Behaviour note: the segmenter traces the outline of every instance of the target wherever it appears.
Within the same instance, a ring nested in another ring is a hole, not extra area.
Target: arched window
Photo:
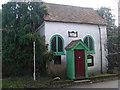
[[[63,38],[59,35],[55,35],[51,38],[50,43],[50,48],[51,46],[50,50],[56,53],[56,55],[60,55],[64,54],[64,42]]]
[[[95,53],[94,48],[94,41],[92,37],[88,35],[84,38],[84,44],[88,47],[90,51],[88,52],[92,53]]]

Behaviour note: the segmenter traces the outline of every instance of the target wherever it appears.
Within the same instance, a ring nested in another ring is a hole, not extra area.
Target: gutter
[[[102,48],[101,35],[101,29],[99,25],[98,26],[99,32],[100,44],[100,52],[101,64],[101,74],[103,74],[102,63]]]
[[[81,24],[85,24],[94,25],[98,25],[98,23],[94,23],[84,22],[74,22],[68,21],[64,21],[60,20],[62,21],[58,20],[59,21],[55,20],[48,20],[44,19],[44,21],[50,22],[54,22],[65,23],[72,23]],[[106,26],[106,24],[101,24],[103,23],[99,24],[99,25],[104,26]]]

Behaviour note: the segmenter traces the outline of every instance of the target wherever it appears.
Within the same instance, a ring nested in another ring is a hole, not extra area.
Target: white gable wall
[[[101,64],[100,53],[101,55],[100,50],[100,36],[99,32],[98,25],[83,24],[67,23],[53,22],[49,22],[45,21],[45,30],[44,35],[45,33],[45,40],[47,45],[48,43],[49,47],[48,45],[48,49],[50,52],[50,40],[52,36],[57,34],[62,36],[64,40],[64,48],[73,40],[82,39],[83,41],[83,38],[87,35],[93,36],[91,37],[94,39],[95,49],[95,54],[93,54],[94,58],[94,66],[87,68],[89,69],[89,73],[93,74],[98,73],[100,73],[101,67],[100,62]],[[106,56],[106,52],[104,48],[104,47],[106,44],[107,37],[106,36],[106,27],[104,26],[100,26],[102,32],[101,33],[102,37],[101,35],[102,41],[102,51],[103,67],[105,73],[107,68],[106,67],[107,63]],[[66,66],[65,62],[66,63],[66,50],[64,50],[65,54],[65,55],[62,55],[62,62],[61,66],[64,70]],[[78,37],[68,37],[68,31],[77,31],[78,33]]]
[[[107,46],[107,34],[106,27],[100,27],[101,29],[101,34],[102,48],[102,58],[103,62],[102,63],[103,67],[103,71],[104,73],[107,68],[108,63],[107,58],[108,53]]]

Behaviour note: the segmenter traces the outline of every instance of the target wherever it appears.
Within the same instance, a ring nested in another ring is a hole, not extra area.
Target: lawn
[[[2,81],[0,79],[0,90],[2,87]]]
[[[53,78],[47,77],[48,76],[44,77],[46,76],[42,77],[44,76],[40,77],[37,77],[35,81],[34,82],[33,77],[25,76],[23,77],[13,77],[15,78],[12,77],[8,78],[4,78],[2,81],[2,88],[58,88],[71,85],[74,84],[73,81],[74,80],[67,80],[64,78],[65,79],[61,79],[57,81],[53,81]],[[94,77],[109,76],[114,75],[112,74],[102,74],[93,76]],[[96,79],[99,80],[106,79],[108,78],[103,78],[101,79]],[[109,77],[112,78],[117,78],[115,77]]]
[[[38,78],[34,81],[32,77],[17,77],[13,78],[6,78],[2,80],[2,88],[58,88],[67,84],[63,82],[69,82],[67,83],[68,85],[70,81],[69,80],[67,81],[64,79],[62,79],[58,81],[52,81],[52,78],[48,77],[40,77]],[[60,84],[56,83],[58,82],[62,83]]]
[[[96,77],[100,78],[98,77],[104,77],[109,76],[107,77],[111,76],[116,75],[118,74],[106,74],[108,73],[104,74],[92,75],[88,76],[91,78],[96,78],[94,77],[98,78]]]
[[[2,88],[47,88],[48,87],[49,89],[51,79],[47,77],[40,77],[38,78],[34,81],[32,77],[13,77],[15,78],[11,77],[13,78],[9,77],[11,78],[6,78],[2,80]]]
[[[100,74],[98,75],[93,76],[95,77],[99,77],[106,76],[110,76],[114,74]]]

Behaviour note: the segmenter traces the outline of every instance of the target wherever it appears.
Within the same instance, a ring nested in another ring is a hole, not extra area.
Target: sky
[[[106,7],[111,9],[112,10],[112,14],[115,15],[116,23],[117,26],[118,24],[118,3],[117,5],[118,0],[41,0],[48,3],[51,3],[62,4],[76,6],[84,7],[88,7],[92,8],[97,9],[101,7]],[[0,3],[0,8],[1,10],[1,5],[8,2],[10,0],[1,0]]]

